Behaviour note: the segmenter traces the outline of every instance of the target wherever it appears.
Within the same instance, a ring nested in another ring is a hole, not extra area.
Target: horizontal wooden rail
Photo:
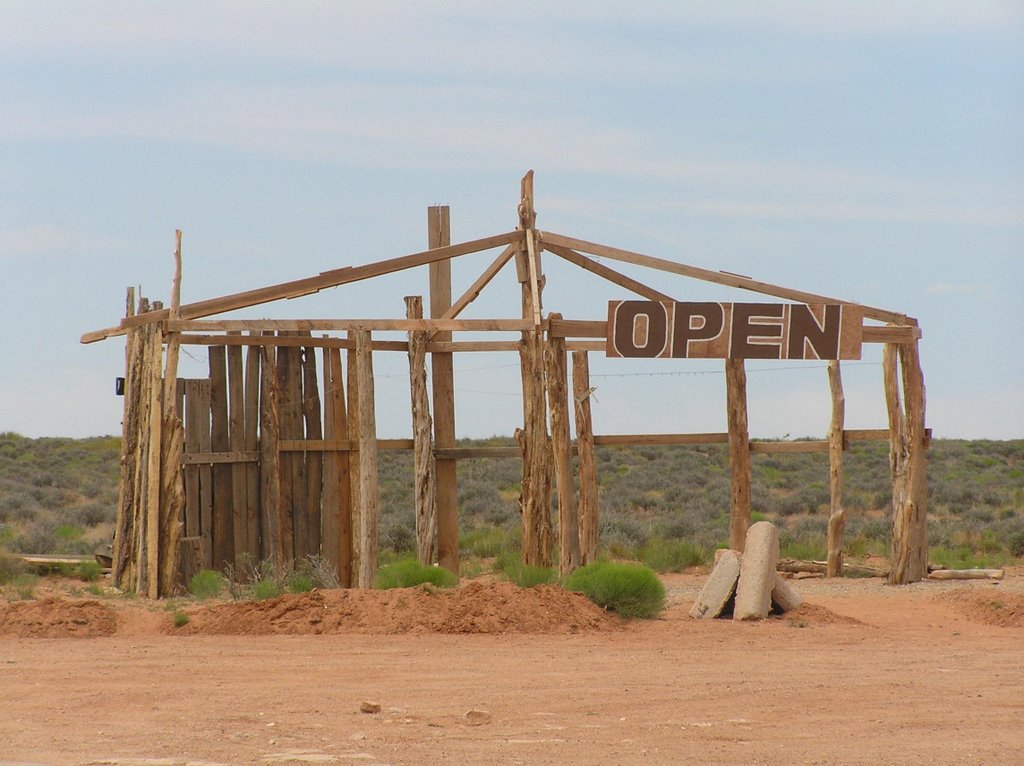
[[[382,331],[443,331],[450,332],[473,331],[505,331],[516,332],[535,329],[533,323],[522,319],[387,319],[362,318],[354,319],[230,320],[166,320],[165,329],[169,332],[264,331],[342,331],[359,330]]]
[[[294,440],[282,439],[279,443],[279,452],[302,452],[317,451],[321,452],[346,451],[358,451],[358,443],[354,440],[349,439],[337,440]],[[377,446],[378,450],[413,450],[413,439],[377,439]]]
[[[862,329],[862,341],[866,343],[912,343],[924,336],[920,327],[905,325],[892,325],[888,326],[864,325]]]
[[[203,452],[183,453],[181,461],[183,465],[236,463],[249,462],[258,462],[260,458],[260,451],[225,451],[221,452]]]
[[[276,347],[334,348],[347,349],[354,349],[354,341],[344,338],[331,338],[304,336],[250,335],[237,335],[181,334],[179,337],[181,345],[227,346]],[[379,341],[373,341],[372,347],[374,351],[408,351],[408,343],[404,341]]]
[[[829,442],[825,440],[803,440],[799,441],[750,441],[749,448],[751,453],[799,453],[828,452]]]
[[[697,433],[695,434],[631,434],[595,435],[593,439],[595,446],[654,446],[691,445],[721,443],[728,443],[728,433]]]
[[[507,447],[434,448],[434,458],[457,460],[461,459],[490,458],[498,459],[503,458],[520,458],[522,454],[519,447],[511,446]]]

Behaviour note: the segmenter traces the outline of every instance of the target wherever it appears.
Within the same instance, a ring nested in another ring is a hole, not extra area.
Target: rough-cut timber
[[[926,523],[927,489],[925,484],[926,432],[924,425],[925,393],[916,344],[885,344],[883,351],[883,370],[885,395],[889,418],[890,442],[890,464],[893,492],[892,540],[890,584],[903,584],[920,581],[927,575],[927,546]],[[901,366],[904,404],[900,397]]]
[[[434,477],[434,459],[432,439],[432,420],[430,415],[426,368],[426,350],[429,334],[425,332],[410,332],[408,336],[409,354],[410,388],[414,450],[414,470],[413,485],[415,524],[418,561],[424,565],[431,565],[435,561],[437,528]],[[421,318],[423,314],[422,296],[406,296],[406,318]]]
[[[730,548],[743,552],[750,518],[751,478],[751,468],[747,412],[746,379],[744,359],[725,359],[727,405],[731,482],[730,527]]]
[[[845,524],[845,512],[843,506],[843,490],[844,486],[843,463],[845,408],[845,400],[839,360],[831,360],[828,364],[828,376],[832,403],[830,427],[828,435],[829,450],[830,502],[830,515],[827,528],[827,577],[836,577],[842,575],[843,555],[843,540]]]
[[[307,451],[305,455],[306,503],[307,536],[305,546],[309,555],[318,555],[321,551],[321,515],[323,468],[323,455],[316,451]],[[302,411],[305,428],[305,438],[311,440],[320,440],[323,436],[321,416],[322,408],[318,385],[318,377],[316,365],[316,350],[311,347],[304,347],[302,365],[303,387]]]
[[[261,542],[261,558],[274,561],[279,564],[285,560],[280,525],[280,470],[278,446],[280,417],[279,413],[280,397],[278,386],[277,355],[274,347],[262,347],[261,352],[261,366],[260,427],[261,431],[260,448],[261,455],[260,474],[260,513],[262,533]]]
[[[356,331],[356,358],[359,395],[357,417],[359,421],[360,508],[359,546],[360,552],[358,588],[372,588],[377,566],[378,550],[378,522],[379,494],[377,464],[375,411],[371,337],[369,331]]]
[[[776,568],[779,556],[779,541],[777,528],[769,522],[761,521],[750,526],[747,533],[742,559],[733,615],[734,620],[751,620],[764,619],[769,613],[771,606],[771,594],[775,586]]]
[[[722,614],[735,594],[741,566],[741,556],[736,550],[722,550],[708,579],[699,594],[689,613],[691,617],[698,619],[713,619]]]
[[[594,438],[590,402],[592,391],[589,380],[589,367],[587,351],[577,351],[572,353],[573,365],[573,390],[579,471],[579,516],[580,564],[585,565],[597,560],[599,537],[599,500],[594,451]]]
[[[774,582],[774,586],[771,592],[771,602],[777,609],[783,612],[791,611],[799,607],[802,603],[802,599],[796,591],[789,583],[786,579],[776,572]]]
[[[580,566],[579,518],[575,484],[572,467],[568,406],[567,355],[564,339],[548,338],[546,352],[547,392],[558,503],[559,529],[559,573],[565,577]]]
[[[933,571],[928,575],[928,579],[943,580],[993,579],[999,580],[1003,579],[1006,571],[1002,569],[946,569]]]
[[[434,470],[438,557],[439,564],[458,575],[459,567],[456,461],[439,457],[435,462]],[[434,445],[442,449],[455,447],[455,415],[453,359],[451,353],[431,353]],[[432,318],[441,318],[452,309],[451,264],[450,259],[438,259],[429,266],[430,312]],[[444,248],[450,241],[450,212],[448,206],[435,206],[428,209],[428,246],[432,249]],[[435,340],[445,342],[452,341],[451,331],[434,333]]]
[[[546,390],[543,331],[539,326],[522,332],[520,351],[524,421],[523,428],[516,430],[515,437],[523,456],[520,502],[522,530],[522,559],[527,564],[547,567],[551,565],[551,512],[550,505],[553,457],[547,429]],[[525,249],[517,255],[517,276],[521,285],[521,306],[523,319],[539,317],[541,309],[543,277],[539,273],[538,253]],[[530,237],[536,216],[533,206],[531,170],[522,181],[519,211],[520,225]]]

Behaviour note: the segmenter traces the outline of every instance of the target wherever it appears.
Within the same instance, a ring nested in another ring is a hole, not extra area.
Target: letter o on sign
[[[622,357],[643,358],[656,358],[664,352],[668,336],[668,314],[665,304],[646,301],[623,301],[615,308],[613,344],[616,350]]]

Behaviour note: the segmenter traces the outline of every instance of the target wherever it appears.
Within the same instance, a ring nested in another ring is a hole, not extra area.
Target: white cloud
[[[7,260],[24,256],[29,256],[43,254],[67,248],[72,238],[69,232],[58,228],[46,226],[32,226],[34,227],[0,229],[0,260]]]

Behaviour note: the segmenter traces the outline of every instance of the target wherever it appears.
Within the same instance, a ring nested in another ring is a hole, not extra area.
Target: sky
[[[0,5],[0,286],[0,429],[34,437],[119,434],[123,401],[114,395],[114,378],[123,373],[123,338],[82,346],[81,333],[117,324],[129,284],[154,300],[169,300],[175,228],[183,230],[183,303],[424,250],[427,206],[450,204],[453,242],[514,229],[521,176],[533,168],[539,229],[902,312],[920,320],[929,425],[937,438],[1024,439],[1024,4],[990,1],[539,3],[407,2],[4,2]],[[726,430],[723,363],[705,360],[621,360],[590,354],[596,433],[682,433]],[[749,431],[758,438],[823,436],[829,421],[829,394],[823,363],[748,362]],[[514,354],[463,354],[456,357],[456,430],[460,437],[508,436],[520,423],[518,360]],[[426,268],[235,313],[231,317],[378,318],[404,316],[403,295],[427,293]],[[633,297],[546,254],[545,309],[578,319],[604,319],[608,300]],[[861,362],[843,364],[848,428],[881,428],[886,424],[879,345],[866,345]],[[406,358],[375,354],[378,434],[391,438],[410,436]],[[759,300],[750,293],[607,262],[679,300]],[[516,318],[519,308],[514,271],[503,271],[463,316]],[[456,296],[487,266],[494,252],[456,259],[452,268]],[[205,349],[190,346],[180,364],[183,377],[205,377]]]

